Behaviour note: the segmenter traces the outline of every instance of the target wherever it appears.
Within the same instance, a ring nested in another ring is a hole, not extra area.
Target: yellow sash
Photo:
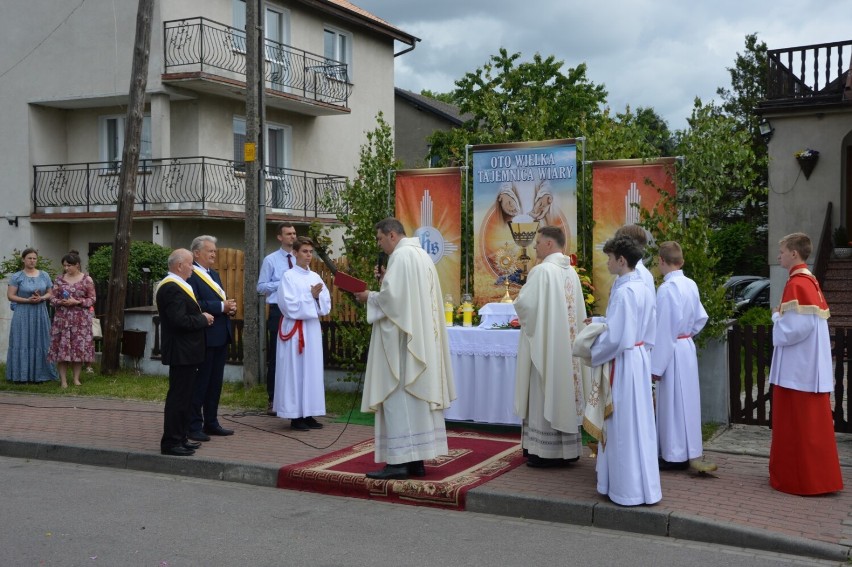
[[[212,289],[218,294],[222,301],[226,301],[226,295],[224,290],[211,278],[206,270],[197,265],[193,265],[193,269],[195,274],[200,278]]]
[[[158,284],[154,294],[156,299],[156,294],[160,287],[166,283],[171,282],[176,284],[188,295],[194,300],[197,305],[198,302],[190,285],[185,281],[181,278],[170,273],[161,280]]]

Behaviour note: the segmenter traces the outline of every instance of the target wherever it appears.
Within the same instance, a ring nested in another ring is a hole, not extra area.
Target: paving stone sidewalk
[[[838,494],[816,497],[792,496],[775,491],[768,485],[768,452],[771,432],[766,427],[734,426],[721,432],[705,446],[707,458],[720,465],[717,472],[706,476],[685,472],[662,472],[663,501],[655,506],[619,507],[595,492],[595,460],[586,453],[578,463],[567,469],[533,469],[523,465],[467,493],[467,510],[547,520],[768,550],[843,561],[852,558],[852,435],[837,435],[846,489]],[[160,456],[159,441],[162,430],[162,404],[98,398],[60,397],[0,393],[0,456],[56,460],[227,480],[274,487],[280,466],[304,461],[372,437],[372,427],[334,423],[324,419],[325,429],[299,433],[289,430],[289,421],[263,415],[222,415],[224,425],[237,431],[233,437],[215,437],[190,458]]]

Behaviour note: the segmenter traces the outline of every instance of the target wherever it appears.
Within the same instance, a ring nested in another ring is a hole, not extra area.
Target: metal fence
[[[136,210],[170,210],[215,208],[240,211],[245,207],[245,174],[241,163],[223,159],[207,157],[187,157],[158,160],[140,160],[136,184],[137,197],[135,203]],[[120,162],[90,162],[86,163],[43,165],[34,166],[33,211],[42,213],[65,212],[91,212],[114,211],[118,199]],[[333,215],[333,207],[329,204],[337,202],[346,184],[346,177],[286,168],[266,168],[265,200],[268,207],[306,216]]]
[[[195,73],[220,76],[224,79],[245,82],[246,66],[246,35],[244,31],[205,18],[198,17],[164,22],[164,70],[166,74],[182,74]],[[352,90],[347,64],[267,39],[265,43],[265,76],[267,88],[277,91],[345,108]]]

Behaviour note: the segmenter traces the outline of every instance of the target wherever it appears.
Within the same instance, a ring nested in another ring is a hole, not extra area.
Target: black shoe
[[[295,418],[291,420],[291,429],[299,431],[309,431],[310,427],[306,423],[304,418]]]
[[[165,455],[178,456],[189,456],[194,455],[195,451],[193,449],[189,449],[179,445],[177,446],[161,448],[161,454]]]
[[[408,463],[402,463],[404,464],[393,465],[387,464],[382,470],[369,472],[365,476],[370,479],[385,480],[399,479],[400,480],[407,479],[409,475]]]
[[[201,431],[192,431],[187,434],[187,438],[194,441],[201,442],[205,442],[210,441],[210,437],[206,434]]]
[[[689,461],[679,462],[671,462],[660,458],[659,461],[659,470],[663,471],[666,470],[685,470],[689,468]]]
[[[271,416],[277,416],[277,412],[273,409],[273,402],[269,401],[268,404],[266,411],[266,415]]]
[[[303,418],[303,422],[308,428],[313,429],[323,429],[323,424],[319,422],[312,416],[307,417]]]
[[[185,440],[182,444],[183,447],[188,449],[195,450],[201,447],[202,443],[189,440]]]
[[[216,426],[203,429],[205,434],[212,436],[230,436],[234,434],[233,430],[226,429],[220,426]]]
[[[579,457],[571,459],[555,458],[543,458],[529,453],[527,462],[527,466],[535,468],[560,468],[568,466],[572,463],[577,461]]]
[[[421,460],[407,463],[408,472],[410,476],[417,477],[426,477],[426,472],[424,462]]]

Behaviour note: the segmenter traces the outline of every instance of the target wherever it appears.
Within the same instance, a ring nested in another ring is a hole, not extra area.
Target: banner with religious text
[[[472,150],[473,172],[474,280],[474,295],[476,304],[500,301],[506,290],[504,281],[509,280],[511,297],[515,297],[528,272],[536,263],[534,248],[536,230],[544,226],[559,226],[566,234],[565,254],[577,252],[577,178],[576,143],[573,138],[546,141],[474,146]]]
[[[652,211],[660,199],[659,189],[674,195],[676,189],[675,176],[675,158],[661,158],[652,160],[631,159],[626,160],[597,161],[592,164],[593,218],[593,267],[592,276],[596,301],[595,308],[596,314],[604,314],[614,278],[607,269],[607,256],[602,251],[605,241],[612,237],[618,228],[626,224],[637,224],[641,221],[640,210]],[[643,261],[658,280],[659,273],[652,264],[651,259],[646,257]],[[648,233],[649,243],[652,237]]]
[[[454,304],[460,304],[461,244],[461,172],[459,168],[434,168],[430,169],[400,170],[396,172],[396,199],[395,206],[396,216],[402,223],[408,236],[417,236],[423,248],[432,259],[438,272],[443,294],[452,294]]]

